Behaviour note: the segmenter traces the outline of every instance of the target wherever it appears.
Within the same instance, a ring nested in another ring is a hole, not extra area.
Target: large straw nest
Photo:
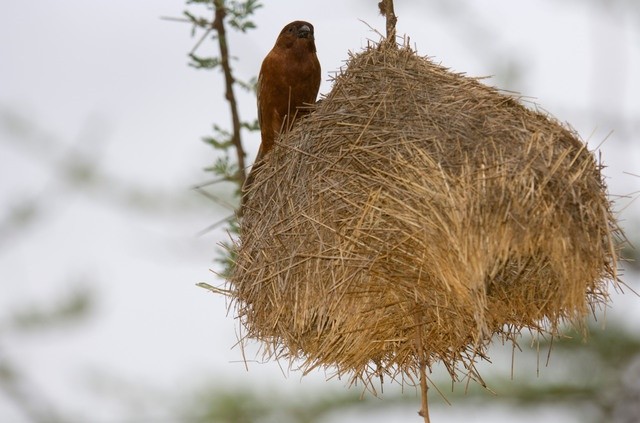
[[[456,378],[456,369],[472,370],[476,357],[483,357],[491,336],[497,333],[511,339],[523,329],[555,334],[562,321],[578,321],[607,299],[608,281],[616,280],[616,226],[598,164],[576,134],[544,114],[525,108],[515,99],[462,74],[455,74],[406,48],[375,46],[351,57],[327,97],[280,142],[258,172],[242,221],[235,267],[229,279],[229,289],[248,338],[263,341],[267,356],[302,360],[302,370],[323,367],[367,381],[376,374],[414,376],[421,366],[442,361]]]

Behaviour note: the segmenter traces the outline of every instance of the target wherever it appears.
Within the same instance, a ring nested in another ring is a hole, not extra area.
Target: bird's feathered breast
[[[279,134],[289,129],[300,116],[309,112],[308,106],[315,103],[321,81],[321,68],[316,53],[313,24],[303,21],[294,21],[284,27],[280,33],[273,48],[264,59],[260,70],[257,88],[258,117],[261,134],[261,142],[254,167],[245,182],[243,189],[248,191],[252,184],[255,168],[259,167],[264,156],[272,149]],[[247,197],[243,195],[243,205]]]
[[[257,91],[258,95],[258,109],[260,124],[264,121],[266,110],[273,110],[281,118],[291,110],[301,106],[305,103],[310,104],[315,102],[320,83],[320,65],[316,53],[312,29],[305,37],[298,36],[298,27],[292,23],[283,29],[275,45],[265,58],[262,64],[259,76]],[[279,130],[279,126],[273,129]],[[293,31],[288,30],[293,27]]]

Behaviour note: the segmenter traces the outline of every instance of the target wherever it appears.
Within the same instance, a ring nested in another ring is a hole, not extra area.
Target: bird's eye
[[[293,33],[294,32],[294,28],[293,27],[289,27],[288,32]]]

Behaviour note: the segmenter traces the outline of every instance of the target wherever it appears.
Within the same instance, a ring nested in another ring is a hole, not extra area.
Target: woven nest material
[[[490,338],[496,334],[512,339],[524,329],[555,334],[563,321],[581,321],[596,305],[606,302],[609,282],[616,279],[617,226],[602,178],[601,167],[575,133],[544,114],[527,109],[515,99],[462,74],[455,74],[406,48],[372,47],[350,57],[347,67],[335,79],[333,89],[314,111],[286,134],[258,172],[242,221],[235,267],[227,283],[248,338],[263,341],[267,356],[302,360],[303,370],[323,367],[367,381],[381,373],[413,377],[422,366],[442,361],[456,378],[457,369],[471,370],[477,357],[483,357]]]

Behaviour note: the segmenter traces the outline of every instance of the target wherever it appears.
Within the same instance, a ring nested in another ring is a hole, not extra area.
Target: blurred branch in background
[[[432,375],[433,380],[453,406],[472,409],[480,405],[504,403],[523,408],[538,409],[555,406],[565,407],[585,422],[631,423],[638,416],[640,401],[640,335],[615,327],[610,327],[605,330],[594,325],[590,329],[591,335],[586,343],[577,331],[560,340],[541,342],[539,351],[528,347],[514,357],[518,363],[531,364],[546,360],[548,349],[552,348],[549,367],[540,369],[541,374],[554,372],[554,377],[538,378],[534,365],[525,370],[520,366],[513,378],[494,375],[486,378],[489,388],[498,394],[493,394],[476,384],[469,385],[457,384],[450,391],[451,381],[445,373]],[[315,395],[286,395],[271,391],[260,391],[249,388],[230,388],[218,381],[210,386],[206,386],[189,393],[180,421],[192,423],[255,422],[318,423],[326,421],[329,416],[356,410],[365,410],[374,414],[395,406],[414,408],[416,399],[413,388],[406,388],[404,393],[397,390],[383,395],[381,400],[370,396],[360,397],[359,392],[327,393]],[[446,406],[441,398],[434,397],[435,408]],[[524,337],[520,344],[530,343],[531,339]]]
[[[560,339],[541,341],[538,360],[548,369],[541,369],[541,373],[554,373],[544,378],[533,378],[520,370],[512,379],[492,376],[489,382],[490,388],[496,391],[497,395],[490,398],[487,392],[475,387],[466,394],[470,400],[500,401],[528,407],[537,407],[556,404],[572,410],[581,417],[582,421],[603,422],[632,422],[635,414],[623,418],[629,398],[640,396],[640,372],[635,370],[636,374],[632,390],[625,379],[631,369],[635,369],[640,358],[640,334],[615,324],[607,324],[606,329],[592,321],[589,327],[587,339],[583,339],[580,329],[570,332]],[[519,363],[528,364],[536,362],[535,351],[529,349],[517,354],[514,359]],[[547,359],[547,353],[550,353],[548,366],[544,363]],[[524,344],[529,340],[525,338],[520,344]]]
[[[94,294],[87,286],[91,285],[85,281],[81,284],[73,283],[77,287],[66,292],[62,293],[60,298],[50,299],[46,305],[31,304],[23,305],[16,309],[12,310],[8,316],[3,316],[3,321],[0,321],[0,333],[6,334],[11,332],[24,334],[28,332],[34,332],[58,328],[63,325],[75,324],[89,317],[94,306]]]
[[[486,377],[488,387],[494,394],[478,385],[455,384],[452,388],[450,378],[445,374],[437,371],[431,378],[454,407],[469,407],[469,412],[481,405],[507,404],[520,408],[540,409],[557,406],[565,408],[585,422],[632,423],[638,414],[640,405],[640,335],[614,326],[604,330],[594,323],[590,328],[591,335],[586,343],[578,331],[568,334],[565,338],[541,342],[540,349],[525,348],[515,356],[516,362],[530,366],[518,365],[514,377],[493,375]],[[375,413],[398,406],[409,409],[415,408],[416,393],[412,387],[383,394],[381,399],[361,395],[357,390],[329,393],[287,395],[271,390],[257,390],[250,387],[240,388],[216,380],[210,385],[201,387],[187,393],[179,421],[191,423],[261,422],[314,423],[333,421],[330,416],[339,416],[351,411]],[[541,362],[540,374],[555,373],[550,377],[537,377],[536,362]],[[434,396],[434,407],[447,407],[444,400]],[[550,347],[552,349],[548,369],[544,363]],[[525,346],[533,341],[524,336],[520,343]],[[509,351],[502,351],[506,357],[510,356]]]
[[[24,192],[15,198],[10,198],[0,211],[0,253],[11,245],[12,241],[21,236],[34,225],[52,220],[52,216],[60,206],[69,202],[69,198],[80,194],[87,195],[107,205],[142,213],[157,213],[178,211],[185,212],[195,205],[186,193],[165,190],[161,191],[154,187],[146,186],[136,186],[132,181],[113,174],[107,173],[101,169],[101,154],[108,142],[109,132],[104,123],[94,119],[87,122],[70,146],[58,141],[57,136],[44,129],[40,128],[36,122],[25,116],[19,115],[7,108],[0,107],[0,130],[5,133],[0,142],[3,147],[24,157],[27,162],[32,162],[44,176],[44,180],[40,187],[29,192]]]
[[[28,375],[28,364],[21,360],[16,360],[11,358],[7,349],[2,344],[10,341],[12,337],[19,335],[23,336],[27,334],[40,335],[45,331],[80,322],[86,319],[91,312],[93,297],[86,284],[81,284],[74,290],[63,293],[61,297],[53,300],[46,305],[30,304],[16,307],[7,314],[0,316],[0,393],[12,402],[16,409],[31,422],[38,423],[48,423],[71,422],[67,417],[68,413],[61,413],[46,397],[45,393],[32,382]]]
[[[0,351],[0,392],[4,393],[4,396],[13,402],[16,407],[30,422],[39,423],[61,423],[65,421],[59,417],[57,412],[49,402],[43,397],[41,392],[30,383],[27,376],[19,370],[17,365],[13,362]]]

